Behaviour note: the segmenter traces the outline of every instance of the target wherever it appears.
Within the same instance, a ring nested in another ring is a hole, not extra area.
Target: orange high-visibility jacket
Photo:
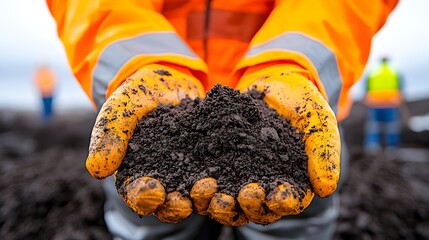
[[[55,89],[56,81],[56,77],[52,70],[47,67],[43,66],[42,65],[35,73],[34,78],[34,82],[40,93],[42,97],[52,97],[54,89]]]
[[[351,1],[345,0],[123,0],[97,0],[89,1],[67,0],[47,0],[49,8],[57,23],[59,36],[65,47],[70,65],[81,86],[99,109],[106,99],[127,77],[146,64],[164,62],[189,68],[193,74],[201,80],[207,90],[217,83],[234,87],[244,70],[250,66],[277,61],[285,61],[297,63],[311,72],[312,79],[337,114],[338,119],[344,118],[350,106],[350,101],[347,95],[349,89],[362,73],[368,57],[372,38],[383,25],[389,14],[397,4],[397,0]]]

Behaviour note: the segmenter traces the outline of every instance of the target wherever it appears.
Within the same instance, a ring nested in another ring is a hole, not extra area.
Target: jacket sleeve
[[[384,24],[388,16],[397,4],[397,0],[377,0],[369,2],[365,1],[352,1],[344,0],[338,1],[322,0],[318,1],[286,0],[277,0],[274,9],[262,27],[251,41],[248,52],[235,68],[235,77],[239,78],[247,68],[261,64],[281,62],[293,62],[300,65],[311,73],[310,77],[327,100],[339,119],[343,119],[347,114],[351,106],[351,102],[348,96],[348,90],[359,78],[363,71],[369,55],[372,38]]]
[[[207,72],[205,63],[197,57],[177,34],[171,24],[159,13],[162,7],[162,1],[158,0],[125,0],[121,1],[109,0],[80,1],[75,0],[47,0],[48,7],[57,24],[58,34],[65,48],[69,63],[78,81],[97,108],[101,107],[107,97],[129,76],[141,67],[147,64],[163,62],[184,67],[194,73],[203,75]]]

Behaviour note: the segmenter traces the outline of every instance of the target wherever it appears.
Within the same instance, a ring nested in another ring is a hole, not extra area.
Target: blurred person
[[[367,117],[365,127],[364,149],[366,154],[373,155],[378,153],[382,150],[384,145],[388,149],[392,150],[398,147],[400,143],[401,119],[400,109],[403,101],[402,90],[403,84],[400,75],[391,65],[388,57],[384,57],[380,60],[380,64],[370,72],[366,80],[366,87],[365,104],[367,108]]]
[[[53,106],[54,92],[56,84],[56,77],[54,72],[47,65],[43,64],[35,71],[34,77],[34,82],[40,94],[42,102],[42,119],[46,121],[52,119],[53,115]]]
[[[362,73],[369,55],[372,37],[377,33],[397,4],[397,0],[379,0],[369,3],[362,1],[283,1],[279,0],[241,1],[142,1],[65,1],[53,0],[47,1],[50,10],[57,23],[58,32],[66,51],[70,65],[77,79],[99,112],[92,134],[89,154],[86,165],[91,175],[99,179],[104,179],[104,188],[106,193],[105,220],[109,230],[116,239],[217,239],[219,225],[213,223],[205,216],[194,214],[178,224],[167,224],[160,221],[154,216],[139,218],[128,206],[143,215],[155,214],[140,206],[148,206],[145,189],[137,179],[132,182],[130,189],[137,193],[136,197],[125,196],[126,204],[116,191],[112,175],[120,165],[137,122],[159,104],[173,104],[185,97],[204,97],[204,93],[216,84],[223,84],[242,91],[255,87],[260,90],[267,89],[265,100],[283,116],[287,117],[298,130],[304,133],[306,150],[308,155],[309,176],[315,196],[310,205],[303,205],[303,196],[310,195],[297,193],[295,188],[290,190],[300,198],[295,202],[279,202],[288,208],[295,209],[299,205],[296,215],[272,213],[282,219],[265,226],[250,223],[233,229],[237,239],[333,239],[339,212],[338,195],[336,191],[340,173],[340,151],[342,156],[341,169],[348,163],[345,148],[341,151],[341,141],[337,123],[346,117],[351,107],[348,91]],[[136,114],[129,117],[128,113]]]

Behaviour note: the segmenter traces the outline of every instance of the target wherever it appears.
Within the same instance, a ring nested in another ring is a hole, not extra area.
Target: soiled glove
[[[264,101],[281,115],[290,120],[297,131],[304,134],[305,150],[308,156],[308,172],[312,189],[303,189],[292,182],[284,182],[268,193],[257,183],[251,183],[243,187],[238,194],[237,200],[247,219],[256,223],[267,224],[274,222],[284,216],[300,214],[311,202],[315,193],[322,197],[330,196],[336,189],[340,172],[340,151],[341,147],[337,121],[333,112],[328,104],[313,82],[309,80],[308,72],[297,65],[289,64],[283,64],[272,66],[261,66],[248,70],[238,84],[237,89],[245,91],[255,88],[265,92]],[[229,195],[217,192],[214,199],[209,203],[208,212],[209,216],[218,221],[230,225],[243,218],[236,207],[237,202]]]
[[[205,93],[203,87],[199,81],[189,73],[181,69],[154,64],[145,66],[132,75],[119,87],[114,92],[103,105],[97,117],[92,133],[88,157],[86,161],[86,166],[91,175],[96,178],[101,179],[113,174],[119,167],[126,153],[129,140],[133,135],[137,123],[146,115],[160,104],[178,104],[181,99],[188,97],[192,98],[203,97]],[[156,179],[145,176],[137,179],[128,178],[122,185],[126,193],[121,196],[127,205],[134,211],[140,215],[148,215],[155,214],[163,221],[173,223],[178,222],[191,214],[193,210],[191,199],[177,192],[166,193],[163,185]]]

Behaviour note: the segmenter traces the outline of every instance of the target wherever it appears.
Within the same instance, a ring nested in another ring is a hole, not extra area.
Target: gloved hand
[[[237,202],[233,197],[223,193],[217,193],[218,189],[216,180],[212,178],[204,178],[195,182],[190,192],[191,200],[177,192],[166,193],[162,184],[156,179],[149,177],[143,177],[136,179],[127,179],[121,186],[126,194],[122,196],[127,205],[141,216],[155,214],[163,221],[171,223],[177,223],[191,214],[193,210],[200,214],[208,214],[212,218],[225,225],[234,226],[243,225],[250,220],[262,224],[268,224],[286,215],[297,214],[309,205],[313,197],[313,191],[299,189],[291,183],[283,183],[266,196],[265,190],[256,183],[252,183],[242,188],[238,196],[238,201],[244,212],[237,212]],[[132,136],[135,126],[141,118],[155,108],[159,104],[176,104],[183,98],[187,96],[193,98],[197,96],[201,97],[205,94],[198,80],[177,70],[160,65],[151,65],[143,68],[132,76],[117,89],[103,106],[97,118],[91,138],[90,153],[87,160],[87,168],[92,175],[97,178],[104,178],[114,173],[121,163],[127,149],[128,141]],[[289,77],[276,78],[278,74],[272,74],[272,77],[257,79],[254,74],[249,74],[240,82],[239,86],[243,91],[254,84],[260,91],[268,87],[265,99],[270,106],[278,110],[280,114],[292,120],[292,124],[300,131],[309,132],[305,134],[306,144],[306,150],[309,156],[309,168],[310,178],[316,193],[323,197],[332,193],[335,189],[339,173],[339,140],[335,118],[317,89],[308,79],[303,77],[297,72],[294,76],[300,79],[299,83],[291,82]],[[300,91],[294,90],[296,97],[293,101],[281,97],[280,93],[288,93],[291,97],[290,90],[304,86]],[[318,133],[310,129],[312,123],[324,129]],[[326,124],[319,121],[317,114],[327,116]],[[302,110],[294,113],[298,106],[302,106]],[[264,71],[255,74],[265,76]],[[279,68],[286,73],[288,68]],[[332,167],[328,172],[323,167]],[[307,100],[303,101],[302,96],[306,96]],[[312,112],[312,118],[307,112]],[[316,157],[323,154],[322,158]],[[306,103],[312,105],[307,107]]]
[[[283,64],[272,66],[258,66],[246,71],[236,88],[245,92],[255,87],[261,91],[265,91],[264,101],[281,115],[290,120],[297,131],[304,134],[305,150],[308,156],[308,172],[312,188],[303,189],[292,182],[284,182],[267,194],[264,189],[256,183],[251,183],[243,187],[238,194],[237,200],[247,219],[256,223],[267,224],[274,222],[283,216],[299,214],[311,203],[315,193],[321,197],[330,196],[336,189],[340,172],[340,138],[335,115],[326,101],[313,82],[309,80],[309,73],[298,65],[288,64]],[[236,209],[236,202],[232,197],[225,194],[216,193],[215,198],[209,204],[208,212],[211,217],[222,223],[234,223],[234,219],[241,219],[242,217]]]
[[[96,178],[101,179],[113,174],[119,167],[126,153],[129,140],[133,135],[137,123],[146,115],[160,104],[178,104],[182,98],[204,97],[204,89],[200,82],[187,71],[176,67],[168,67],[164,65],[152,64],[140,69],[119,86],[103,105],[97,117],[92,133],[86,166],[91,175]],[[191,199],[176,192],[166,194],[162,184],[156,179],[149,177],[143,177],[136,179],[127,179],[121,186],[126,194],[121,196],[127,205],[139,215],[146,215],[155,214],[162,220],[168,222],[177,222],[190,215],[193,210]]]

